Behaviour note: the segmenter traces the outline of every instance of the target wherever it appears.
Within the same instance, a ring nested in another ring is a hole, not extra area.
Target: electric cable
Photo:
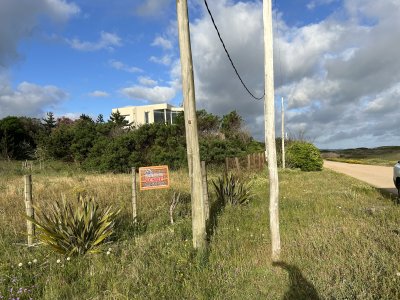
[[[234,70],[240,81],[248,93],[256,100],[261,100],[263,99],[265,95],[265,90],[264,93],[261,97],[257,97],[251,92],[242,79],[235,65],[232,60],[230,55],[227,49],[219,31],[216,24],[212,14],[210,10],[208,5],[207,0],[204,0],[205,5],[210,16],[215,29],[216,29],[218,36],[226,53],[229,60]]]

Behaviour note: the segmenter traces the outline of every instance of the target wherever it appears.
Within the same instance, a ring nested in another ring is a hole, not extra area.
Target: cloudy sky
[[[0,0],[0,118],[10,115],[42,117],[47,111],[52,111],[58,116],[76,117],[83,113],[96,117],[100,113],[108,118],[112,108],[165,102],[177,105],[182,104],[179,57],[176,26],[176,2],[172,0],[122,0],[114,1],[96,0]],[[277,137],[280,131],[280,98],[284,96],[287,109],[286,121],[289,132],[294,135],[303,132],[321,148],[369,147],[385,145],[400,145],[400,61],[399,57],[400,33],[400,0],[273,0]],[[245,118],[248,130],[259,140],[263,140],[263,103],[252,100],[241,86],[220,44],[202,0],[189,0],[193,57],[195,72],[197,107],[222,116],[235,109]],[[209,0],[209,4],[224,40],[242,77],[254,94],[263,94],[263,45],[262,0]]]

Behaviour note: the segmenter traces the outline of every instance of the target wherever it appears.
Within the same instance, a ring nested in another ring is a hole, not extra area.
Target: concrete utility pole
[[[281,130],[282,150],[282,168],[285,169],[285,135],[284,118],[284,99],[282,96],[281,101],[281,119],[282,123]]]
[[[206,231],[205,212],[203,194],[203,187],[199,149],[196,111],[195,100],[195,92],[190,38],[188,14],[187,0],[176,0],[180,51],[183,95],[184,99],[184,112],[187,150],[189,173],[191,184],[192,218],[193,245],[195,249],[200,249],[205,247],[206,243]]]
[[[279,183],[277,165],[275,135],[275,124],[274,89],[273,55],[272,12],[272,5],[271,0],[263,0],[263,20],[264,24],[265,70],[265,86],[266,92],[264,105],[265,125],[265,139],[267,153],[270,185],[270,204],[269,208],[270,212],[270,223],[272,250],[272,261],[274,262],[279,261],[281,248],[280,242],[279,223]]]

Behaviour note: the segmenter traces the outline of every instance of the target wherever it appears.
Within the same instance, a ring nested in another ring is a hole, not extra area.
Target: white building
[[[130,106],[119,108],[112,109],[113,114],[118,111],[130,123],[135,126],[139,126],[144,124],[161,123],[169,124],[173,124],[176,117],[179,113],[183,112],[183,107],[175,107],[169,104],[163,103],[165,104],[159,104],[140,106]]]

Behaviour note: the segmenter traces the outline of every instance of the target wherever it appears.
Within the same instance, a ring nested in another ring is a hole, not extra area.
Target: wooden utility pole
[[[285,169],[285,135],[284,118],[284,99],[282,96],[281,101],[281,130],[282,154],[282,168]]]
[[[279,261],[281,248],[280,242],[279,221],[279,183],[277,165],[275,135],[275,115],[274,92],[273,50],[272,16],[272,5],[271,0],[263,0],[264,39],[265,55],[264,59],[265,67],[265,100],[264,104],[265,126],[265,140],[268,160],[268,164],[270,188],[270,203],[269,207],[270,213],[270,224],[272,251],[272,261],[274,262]]]
[[[205,247],[206,243],[206,231],[205,212],[203,194],[203,187],[200,159],[195,99],[195,92],[192,59],[189,26],[188,11],[187,0],[176,0],[177,8],[178,27],[182,78],[182,83],[184,103],[184,111],[187,149],[189,175],[191,183],[192,219],[193,245],[195,249],[200,249]]]

